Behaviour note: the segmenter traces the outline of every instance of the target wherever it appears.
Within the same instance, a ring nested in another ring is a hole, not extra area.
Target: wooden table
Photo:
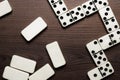
[[[96,67],[90,55],[85,46],[87,43],[102,36],[107,34],[102,21],[98,13],[97,13],[78,22],[73,25],[72,25],[65,29],[62,28],[59,22],[51,8],[47,1],[48,0],[9,0],[13,8],[13,12],[10,14],[0,19],[0,76],[1,74],[0,80],[5,80],[2,78],[2,74],[5,66],[9,66],[10,64],[11,58],[14,54],[18,55],[38,61],[37,62],[37,66],[36,70],[40,68],[47,63],[49,63],[52,67],[52,64],[45,48],[46,44],[50,43],[54,41],[58,41],[67,62],[67,65],[61,68],[57,69],[55,69],[56,74],[48,80],[90,80],[87,76],[87,72],[92,69]],[[20,33],[22,29],[26,27],[29,24],[35,19],[38,17],[39,16],[40,16],[45,20],[48,25],[48,28],[34,39],[31,42],[27,43]],[[104,80],[120,80],[120,44],[117,45],[105,51],[106,54],[109,60],[113,66],[115,70],[115,73]],[[118,21],[120,24],[120,0],[109,0],[110,6],[111,6]],[[87,0],[65,0],[65,2],[69,9],[73,9],[72,8],[85,2]]]

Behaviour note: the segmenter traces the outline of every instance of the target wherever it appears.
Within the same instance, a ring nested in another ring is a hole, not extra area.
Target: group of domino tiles
[[[91,56],[97,67],[98,68],[95,68],[92,70],[88,72],[88,77],[89,75],[90,80],[100,80],[114,73],[114,70],[111,64],[106,56],[104,52],[104,50],[106,50],[111,47],[116,45],[116,44],[120,43],[120,29],[118,29],[108,34],[103,36],[98,39],[92,41],[87,44],[86,46]]]
[[[109,4],[108,0],[89,0],[86,2],[81,5],[83,6],[78,6],[68,11],[68,10],[63,0],[48,0],[58,18],[61,23],[63,27],[65,27],[69,26],[69,25],[74,23],[98,11],[103,22],[108,33],[110,33],[104,36],[103,36],[97,40],[94,40],[87,44],[86,46],[90,54],[94,61],[97,66],[96,68],[88,72],[88,76],[90,79],[91,80],[100,80],[114,73],[114,70],[111,64],[108,60],[104,52],[104,50],[105,50],[119,43],[120,43],[120,32],[119,25],[111,8],[109,5]]]
[[[46,80],[53,76],[55,73],[55,72],[52,68],[48,63],[41,68],[39,69],[35,72],[34,73],[37,62],[33,60],[16,55],[13,55],[10,65],[11,66],[6,66],[3,73],[3,78],[7,79],[8,80],[29,80],[27,79],[32,80]],[[46,48],[48,52],[48,53],[53,64],[54,68],[58,68],[63,66],[67,63],[66,62],[59,46],[58,42],[56,41],[55,41],[51,43],[47,45],[46,44]]]
[[[110,6],[106,6],[106,7],[100,9],[99,12],[101,18],[105,26],[108,33],[108,34],[105,35],[99,38],[88,43],[86,46],[91,56],[97,67],[93,69],[88,72],[88,77],[89,75],[90,80],[99,80],[103,79],[108,76],[114,73],[114,70],[111,64],[107,58],[104,52],[104,50],[105,50],[119,43],[120,43],[120,32],[119,25],[116,19],[114,14],[113,13],[112,8],[111,10]],[[100,1],[99,3],[101,3]],[[108,5],[108,2],[107,3]]]
[[[108,32],[112,32],[116,30],[117,29],[119,29],[119,25],[115,17],[111,8],[110,8],[108,0],[89,0],[81,5],[78,6],[70,10],[68,10],[67,6],[66,6],[64,1],[62,0],[48,0],[48,1],[50,4],[53,10],[58,18],[60,22],[63,27],[66,27],[84,18],[93,14],[97,12],[99,13],[101,18],[102,18],[102,22],[103,21],[106,28]]]
[[[90,0],[86,2],[80,6],[78,6],[69,11],[68,10],[63,0],[59,0],[53,1],[55,0],[48,0],[59,19],[63,27],[66,27],[71,24],[79,20],[83,19],[83,18],[92,14],[98,11],[102,19],[109,34],[106,35],[102,37],[97,40],[94,40],[86,45],[88,50],[94,61],[97,66],[98,67],[88,72],[88,75],[91,80],[99,80],[104,78],[114,73],[114,70],[111,64],[108,60],[104,52],[104,50],[105,50],[119,43],[120,41],[120,32],[119,25],[114,15],[112,10],[108,4],[109,4],[107,0]],[[21,32],[21,33],[26,40],[29,41],[30,41],[47,27],[47,25],[44,20],[40,17],[39,17],[35,20],[29,25],[24,29]],[[55,68],[58,68],[54,65],[57,63],[62,63],[61,66],[65,65],[65,61],[63,55],[61,55],[61,50],[57,47],[55,45],[55,44],[58,45],[58,43],[56,42],[54,42],[49,45],[46,46],[47,50]],[[54,71],[50,68],[49,64],[47,64],[42,68],[34,73],[32,76],[32,78],[29,77],[30,80],[45,79],[45,80],[52,76],[54,73]],[[14,67],[14,66],[11,65],[11,67],[7,66],[4,71],[3,76],[6,79],[12,80],[10,79],[16,80],[16,77],[14,77],[11,75],[13,71],[19,78],[18,74],[27,72],[29,72],[25,70],[18,67]],[[2,16],[12,11],[12,9],[7,0],[4,0],[4,1],[0,3],[0,8],[3,13],[0,14],[0,16]],[[45,75],[44,69],[45,66],[45,71],[49,68],[51,74],[49,74],[49,73]],[[16,61],[15,66],[17,65],[20,66],[24,64],[17,64],[17,62]],[[59,57],[54,53],[60,53]],[[23,75],[20,76],[22,80],[25,80],[23,79],[22,79]],[[38,77],[38,75],[42,75],[42,77]],[[46,69],[46,65],[47,67],[47,69]],[[29,74],[26,75],[29,76]],[[56,47],[56,48],[53,48],[54,47]],[[57,56],[57,60],[56,58]],[[59,65],[58,67],[60,67]],[[61,59],[58,59],[59,58]],[[12,61],[11,62],[12,64]],[[28,80],[28,77],[27,78]]]
[[[6,66],[3,73],[3,78],[7,79],[8,80],[29,80],[27,79],[32,80],[46,80],[53,76],[55,73],[55,72],[49,64],[44,65],[44,66],[35,72],[34,73],[36,65],[36,61],[25,58],[20,56],[14,55],[13,55],[10,65],[11,66]],[[41,32],[45,29],[47,28],[47,23],[41,18],[43,17],[39,17],[36,19],[30,24],[21,31],[21,35],[27,40],[25,41],[30,41],[34,38]],[[61,50],[57,41],[51,43],[47,45],[46,44],[46,48],[48,52],[48,53],[53,64],[54,68],[58,68],[63,66],[67,63],[66,62],[63,55]],[[12,9],[8,1],[6,0],[0,3],[0,8],[2,13],[0,13],[0,17],[1,17],[11,12],[12,10]]]

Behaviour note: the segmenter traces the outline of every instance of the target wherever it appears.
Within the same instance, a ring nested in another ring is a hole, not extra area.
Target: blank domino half
[[[46,48],[50,57],[53,64],[55,68],[58,68],[66,64],[66,62],[63,55],[61,50],[57,41],[51,43],[47,45],[46,44]]]
[[[21,33],[26,40],[29,41],[30,41],[41,32],[47,27],[47,25],[45,21],[40,17],[39,17],[35,20],[29,25],[24,29],[21,31]]]
[[[1,2],[0,3],[0,17],[1,17],[11,12],[12,10],[12,9],[8,1],[9,0],[5,0]]]
[[[33,73],[35,69],[36,65],[36,61],[31,60],[26,58],[15,55],[13,55],[10,65],[10,66],[15,68],[29,73]]]
[[[29,77],[29,80],[46,80],[55,74],[54,70],[53,70],[49,64],[47,64],[38,70],[33,74]]]
[[[10,80],[28,80],[29,76],[29,74],[16,69],[12,68],[8,66],[6,66],[3,73],[3,78]]]

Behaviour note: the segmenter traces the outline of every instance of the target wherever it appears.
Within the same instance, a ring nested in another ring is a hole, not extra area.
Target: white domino
[[[99,66],[107,62],[108,60],[106,56],[99,43],[97,40],[92,40],[94,41],[89,42],[86,46],[93,60],[97,66]]]
[[[10,66],[15,68],[29,73],[33,73],[35,69],[36,65],[36,61],[32,60],[22,57],[15,55],[13,55],[10,65]]]
[[[26,40],[29,41],[30,41],[41,32],[46,28],[47,28],[47,25],[45,21],[40,17],[39,17],[35,20],[29,25],[27,27],[21,31],[21,33]]]
[[[61,50],[57,41],[51,43],[47,45],[46,44],[46,48],[50,57],[53,64],[55,68],[58,68],[66,64],[66,62],[63,55]]]
[[[48,0],[52,8],[57,16],[59,16],[67,11],[68,11],[68,9],[64,1],[65,0]]]
[[[29,74],[16,69],[12,68],[8,66],[6,66],[3,73],[3,78],[10,80],[28,80],[29,76]]]
[[[0,2],[0,17],[1,17],[11,12],[12,10],[12,9],[8,1],[9,0],[2,0],[4,1]]]
[[[38,70],[33,74],[29,77],[29,80],[46,80],[53,76],[55,73],[49,64],[47,64]]]
[[[109,63],[111,62],[108,62],[104,64],[91,70],[88,72],[88,76],[90,79],[91,80],[99,80],[104,79],[104,78],[109,76],[110,75],[114,73],[114,70],[111,64]]]

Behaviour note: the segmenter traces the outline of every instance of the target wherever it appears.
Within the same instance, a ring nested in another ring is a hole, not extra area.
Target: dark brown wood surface
[[[96,67],[92,59],[85,46],[87,43],[102,36],[107,34],[102,21],[98,13],[96,13],[72,25],[65,29],[62,28],[59,22],[49,4],[46,0],[9,0],[13,9],[13,12],[8,15],[5,16],[0,19],[0,80],[5,80],[2,78],[2,74],[5,66],[9,66],[10,64],[11,59],[14,54],[18,55],[35,60],[37,61],[37,65],[36,70],[40,68],[47,63],[48,63],[53,67],[49,57],[45,48],[46,44],[50,43],[54,41],[58,41],[60,45],[62,51],[64,55],[67,62],[66,66],[63,67],[58,69],[55,69],[56,74],[48,80],[90,80],[87,76],[87,72],[92,69]],[[40,16],[45,20],[48,25],[48,28],[34,39],[31,42],[27,43],[20,33],[22,29],[23,29],[35,19],[38,17],[39,16]],[[105,80],[120,80],[120,44],[117,45],[105,51],[106,54],[109,60],[113,66],[115,70],[114,74],[104,79]],[[116,17],[119,23],[120,23],[120,0],[109,0],[110,5],[113,10]],[[69,9],[71,9],[78,5],[80,5],[86,1],[88,0],[65,0],[65,2]]]

